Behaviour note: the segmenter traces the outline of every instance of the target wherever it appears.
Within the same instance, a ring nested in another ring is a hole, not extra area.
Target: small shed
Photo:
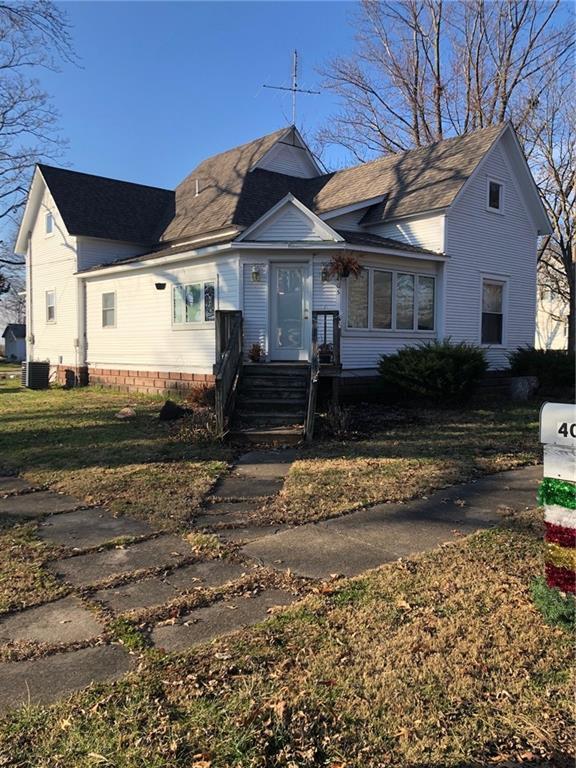
[[[21,323],[12,323],[7,325],[2,335],[5,343],[5,358],[9,360],[20,361],[25,360],[26,356],[26,325]]]

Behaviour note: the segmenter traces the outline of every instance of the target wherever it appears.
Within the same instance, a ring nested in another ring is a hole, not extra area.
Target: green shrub
[[[557,589],[552,589],[548,587],[546,581],[542,576],[533,580],[531,587],[532,595],[535,604],[542,614],[546,622],[552,625],[556,625],[568,630],[574,631],[576,628],[576,601],[573,595],[560,593]]]
[[[382,356],[379,363],[379,371],[386,389],[405,395],[441,402],[463,401],[471,395],[477,383],[485,374],[488,368],[484,350],[475,345],[466,343],[452,343],[449,339],[444,341],[432,341],[402,348],[395,354]]]
[[[563,350],[552,350],[536,349],[526,345],[508,354],[511,372],[515,375],[522,376],[536,376],[543,387],[573,387],[576,375],[575,356]]]

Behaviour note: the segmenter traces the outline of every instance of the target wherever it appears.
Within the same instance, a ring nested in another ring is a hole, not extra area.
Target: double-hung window
[[[505,291],[506,283],[502,281],[484,278],[482,282],[482,305],[481,328],[481,344],[502,345],[504,332],[504,317]]]
[[[56,322],[56,305],[55,290],[49,290],[45,292],[46,312],[46,322],[51,323]]]
[[[504,198],[504,186],[501,182],[488,178],[487,181],[487,209],[490,211],[501,213],[503,212]]]
[[[116,296],[115,292],[107,292],[102,294],[102,327],[115,327],[116,323]]]
[[[435,276],[398,271],[393,271],[370,267],[363,269],[358,278],[350,277],[347,281],[347,329],[354,329],[404,331],[433,331],[435,327]]]
[[[173,290],[173,324],[182,325],[209,322],[215,321],[215,285],[214,281],[205,281],[175,286]]]

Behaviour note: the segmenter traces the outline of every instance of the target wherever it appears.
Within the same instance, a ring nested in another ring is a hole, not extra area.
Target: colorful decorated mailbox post
[[[568,404],[546,403],[541,409],[540,430],[540,438],[544,446],[544,476],[539,491],[539,501],[544,507],[546,532],[545,536],[546,546],[545,574],[548,588],[572,595],[575,593],[576,541],[576,406]]]

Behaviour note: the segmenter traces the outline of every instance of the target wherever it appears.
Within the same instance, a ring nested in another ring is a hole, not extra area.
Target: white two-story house
[[[374,371],[381,355],[422,340],[448,337],[484,345],[492,368],[506,368],[508,351],[534,342],[535,324],[537,239],[551,228],[520,146],[510,124],[499,125],[333,173],[325,173],[293,126],[209,158],[192,171],[174,192],[41,165],[36,168],[15,250],[27,260],[27,360],[48,361],[61,381],[70,370],[79,379],[135,390],[182,389],[215,380],[236,319],[240,318],[243,359],[255,344],[263,363],[309,363],[319,346],[330,354],[333,371]],[[332,257],[352,253],[364,267],[358,276],[339,279],[328,276]]]

